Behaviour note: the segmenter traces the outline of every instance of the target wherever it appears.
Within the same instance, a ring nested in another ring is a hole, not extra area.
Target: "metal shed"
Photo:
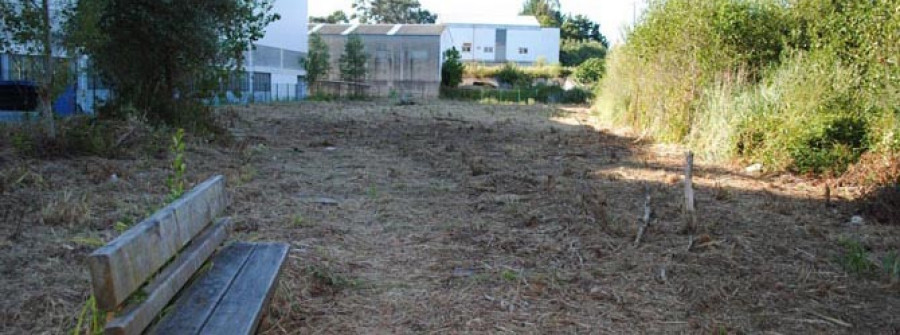
[[[368,93],[373,96],[388,96],[400,94],[429,98],[438,96],[441,81],[442,41],[447,33],[444,25],[384,24],[365,25],[361,24],[319,24],[310,26],[310,34],[319,34],[328,46],[331,58],[331,69],[328,80],[333,81],[340,81],[339,60],[349,36],[355,35],[361,38],[369,55],[367,81],[370,86]]]

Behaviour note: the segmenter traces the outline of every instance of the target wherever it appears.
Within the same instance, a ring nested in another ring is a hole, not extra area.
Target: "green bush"
[[[607,54],[607,47],[598,42],[587,42],[567,40],[562,43],[560,53],[560,62],[563,66],[570,67],[575,67],[579,66],[586,61],[590,59],[597,58],[604,59]]]
[[[511,66],[524,73],[532,78],[555,79],[560,79],[565,78],[572,74],[572,69],[557,64],[538,66],[519,66],[514,64],[492,65],[486,65],[474,63],[469,63],[465,65],[464,73],[465,77],[482,79],[491,78],[497,78],[501,71]]]
[[[627,33],[627,44],[617,47],[607,59],[607,72],[598,87],[601,96],[595,105],[600,116],[616,124],[631,126],[646,132],[661,141],[685,143],[707,157],[717,159],[739,158],[746,161],[763,163],[768,170],[789,170],[804,173],[841,173],[868,151],[898,152],[900,145],[900,69],[900,43],[896,43],[896,32],[900,30],[900,9],[893,2],[856,0],[841,2],[826,0],[798,0],[788,3],[776,0],[712,0],[708,1],[668,0],[652,2],[635,27]]]
[[[501,84],[509,85],[513,87],[523,87],[530,86],[533,80],[532,76],[519,68],[518,66],[513,63],[507,63],[497,72],[496,77]]]
[[[441,87],[441,98],[461,100],[495,102],[530,103],[532,102],[551,103],[578,104],[586,103],[594,96],[591,92],[585,89],[577,88],[566,90],[559,86],[555,85],[540,84],[529,88],[505,89],[477,89]]]
[[[605,61],[600,58],[591,58],[586,61],[577,67],[574,72],[574,76],[580,83],[592,85],[601,80],[605,72]]]
[[[445,59],[442,65],[442,74],[441,78],[443,86],[452,87],[456,87],[461,83],[464,70],[464,65],[460,62],[461,57],[459,51],[454,47],[444,52],[444,57]]]

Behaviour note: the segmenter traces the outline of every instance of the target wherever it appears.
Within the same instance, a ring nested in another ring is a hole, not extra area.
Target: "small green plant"
[[[106,244],[101,238],[92,236],[77,236],[73,238],[72,237],[71,242],[84,246],[88,247],[97,248],[104,246]]]
[[[172,137],[172,142],[170,148],[170,152],[173,156],[171,165],[172,171],[167,181],[167,185],[169,189],[169,202],[178,198],[185,192],[185,174],[186,170],[185,155],[184,129],[178,129]]]
[[[869,258],[869,253],[859,240],[846,239],[840,242],[840,243],[844,249],[844,253],[838,256],[838,263],[848,272],[859,276],[870,275],[874,267],[874,265]]]
[[[326,267],[313,265],[307,266],[307,271],[314,280],[324,285],[338,289],[357,287],[361,284],[359,280],[349,278],[334,271]]]
[[[368,197],[374,200],[374,199],[378,199],[379,193],[376,185],[372,185],[368,188],[367,193]]]
[[[518,280],[519,276],[517,272],[508,269],[504,269],[500,274],[502,279],[509,282],[513,282]]]
[[[95,298],[92,294],[83,306],[78,318],[75,329],[72,332],[73,335],[100,335],[104,333],[105,324],[104,313],[98,309]]]
[[[896,251],[892,251],[882,258],[882,268],[885,273],[890,279],[893,282],[900,280],[900,256]]]
[[[306,223],[306,221],[302,215],[298,213],[293,216],[292,220],[292,224],[295,226],[300,227],[304,227]]]

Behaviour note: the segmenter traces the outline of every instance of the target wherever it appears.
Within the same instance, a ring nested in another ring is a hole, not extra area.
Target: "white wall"
[[[513,29],[508,30],[507,43],[507,59],[514,62],[533,63],[543,56],[549,64],[559,63],[560,36],[560,32],[558,28],[543,28],[539,30]],[[528,54],[522,54],[519,53],[519,48],[528,48]]]
[[[306,54],[308,50],[308,5],[307,0],[275,0],[273,11],[280,15],[280,19],[270,24],[266,29],[265,36],[255,43],[258,45],[299,52]],[[279,87],[285,92],[287,85],[299,85],[298,76],[305,75],[305,71],[293,68],[284,68],[264,66],[256,66],[252,56],[248,60],[247,71],[270,73],[272,81],[272,94],[274,98]],[[283,63],[290,63],[296,67],[296,61],[283,59]],[[278,94],[280,99],[282,94]],[[251,85],[253,85],[251,77]]]
[[[558,28],[547,28],[508,26],[501,26],[458,24],[450,24],[447,28],[450,40],[449,44],[444,44],[443,49],[448,49],[452,46],[460,50],[463,61],[490,62],[495,62],[497,53],[496,46],[496,29],[507,29],[506,54],[506,60],[511,62],[532,63],[543,57],[551,64],[559,62],[559,53],[560,33]],[[463,43],[473,43],[472,52],[462,52]],[[528,48],[528,54],[519,54],[519,47]],[[485,52],[485,47],[495,48],[493,52]],[[441,43],[447,43],[443,38]]]

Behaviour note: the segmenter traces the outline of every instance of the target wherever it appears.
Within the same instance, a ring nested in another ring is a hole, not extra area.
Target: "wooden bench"
[[[94,293],[98,308],[108,312],[106,334],[214,334],[251,334],[255,332],[277,284],[277,280],[289,249],[286,244],[255,243],[234,243],[216,252],[227,237],[231,227],[231,219],[219,217],[228,205],[224,177],[217,176],[207,180],[89,256],[89,263]]]

